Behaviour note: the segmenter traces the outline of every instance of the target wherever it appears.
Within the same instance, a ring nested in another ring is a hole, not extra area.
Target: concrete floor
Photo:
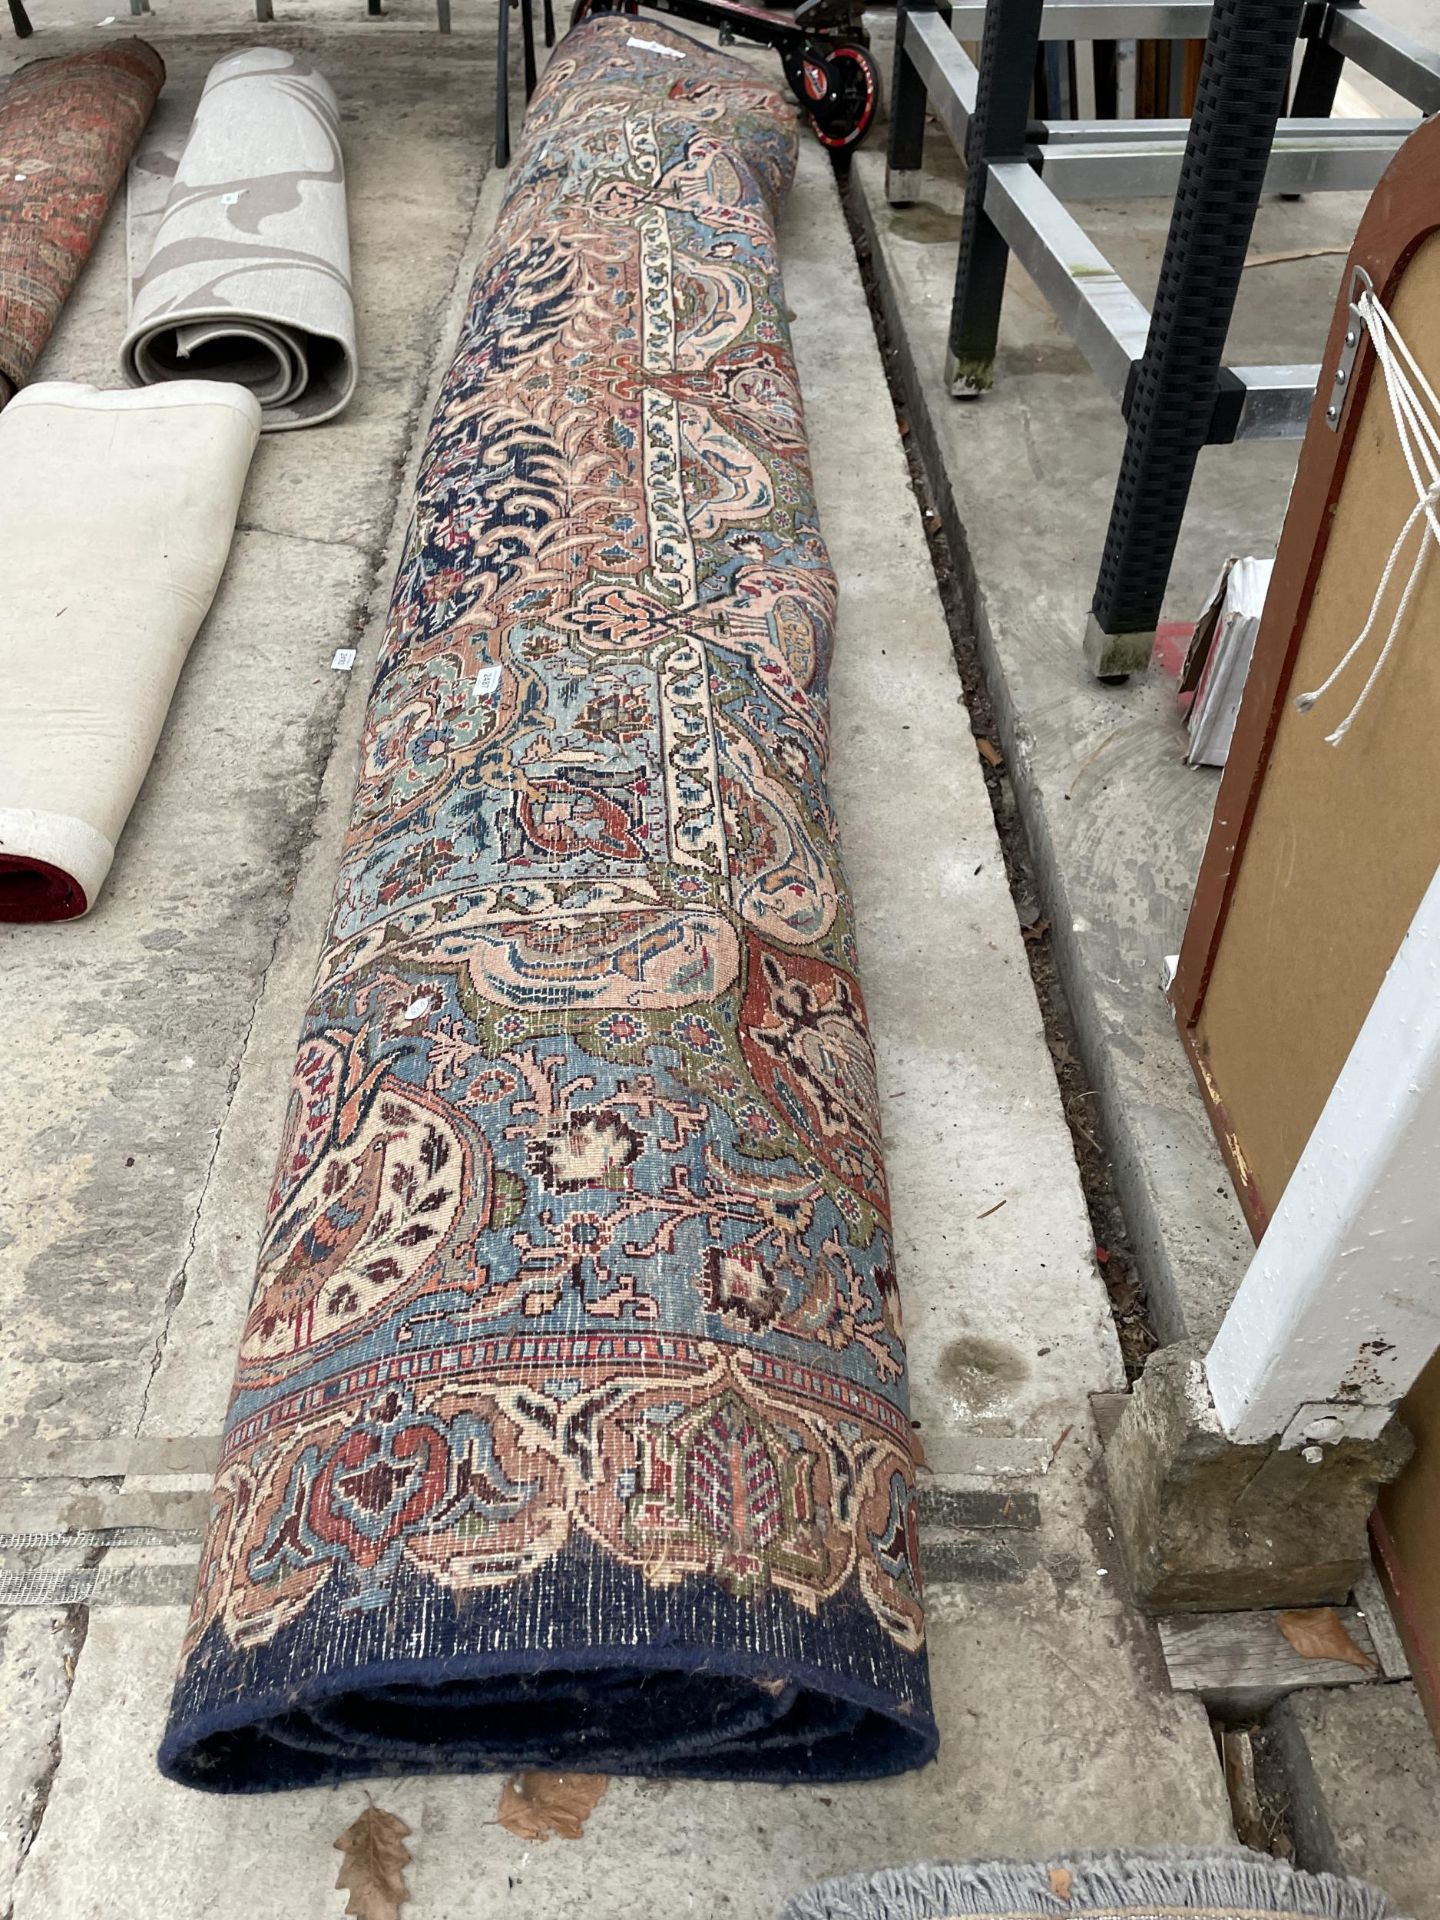
[[[418,1],[377,27],[337,0],[309,0],[272,33],[310,48],[343,99],[361,329],[361,393],[337,426],[263,440],[222,596],[196,646],[104,899],[88,922],[0,938],[8,1122],[0,1135],[0,1398],[5,1420],[0,1485],[0,1745],[0,1910],[25,1920],[211,1915],[216,1920],[317,1920],[340,1912],[333,1842],[368,1800],[359,1786],[223,1802],[162,1783],[152,1766],[185,1612],[209,1456],[222,1419],[296,1031],[333,880],[358,731],[422,425],[499,188],[486,174],[491,69],[479,18],[441,41]],[[943,1758],[923,1775],[879,1785],[814,1790],[615,1783],[578,1841],[531,1847],[494,1826],[496,1779],[387,1783],[380,1798],[412,1826],[414,1920],[587,1910],[645,1920],[685,1909],[763,1920],[785,1894],[827,1873],[927,1856],[1227,1838],[1229,1812],[1204,1711],[1167,1689],[1154,1640],[1118,1592],[1087,1395],[1120,1384],[1119,1360],[1055,1082],[863,291],[829,166],[807,142],[782,244],[822,515],[843,589],[834,698],[834,784],[858,909],[880,1068],[917,1413],[928,1456],[925,1541]],[[124,302],[119,209],[41,371],[109,381]],[[166,56],[180,113],[240,22],[201,0],[169,0],[147,28]],[[1032,1518],[1001,1533],[956,1530],[943,1496],[992,1488],[1036,1494]],[[31,55],[94,38],[42,0]],[[328,664],[341,644],[361,649],[349,679]]]
[[[939,129],[927,141],[923,198],[904,210],[885,204],[883,142],[874,139],[856,159],[852,203],[873,247],[876,273],[938,505],[969,568],[977,635],[1012,780],[1032,849],[1089,1080],[1100,1101],[1119,1192],[1148,1289],[1151,1318],[1161,1339],[1208,1338],[1217,1327],[1253,1249],[1161,989],[1163,960],[1178,949],[1218,787],[1218,773],[1184,765],[1185,733],[1175,702],[1176,654],[1119,688],[1092,679],[1079,651],[1125,436],[1120,413],[1022,269],[1012,262],[994,391],[976,403],[951,400],[940,378],[957,250],[964,170]],[[1313,257],[1257,265],[1245,273],[1227,351],[1235,363],[1318,361],[1363,195],[1335,194],[1261,205],[1252,252],[1314,252]],[[1299,442],[1251,442],[1203,451],[1162,617],[1175,623],[1195,620],[1227,554],[1274,553]],[[1133,201],[1077,205],[1071,211],[1138,295],[1151,298],[1169,220],[1166,203]],[[889,62],[890,21],[876,24],[882,63]]]
[[[1254,1251],[1161,988],[1164,958],[1178,950],[1214,805],[1219,775],[1184,765],[1185,734],[1175,701],[1178,650],[1159,650],[1152,672],[1118,688],[1094,682],[1079,647],[1103,543],[1124,439],[1122,417],[1025,273],[1012,261],[993,392],[965,403],[945,393],[942,368],[960,225],[964,171],[938,127],[928,136],[923,187],[916,205],[894,210],[884,200],[884,145],[878,138],[856,157],[850,208],[866,239],[910,420],[936,503],[958,556],[996,723],[1123,1210],[1147,1285],[1150,1323],[1162,1341],[1212,1335]],[[1411,1685],[1404,1683],[1296,1694],[1280,1715],[1301,1863],[1375,1878],[1403,1911],[1431,1920],[1440,1914],[1435,1742]],[[1234,363],[1318,361],[1364,196],[1328,195],[1262,203],[1228,345]],[[1163,616],[1182,624],[1196,617],[1226,555],[1274,553],[1299,444],[1249,443],[1202,453]],[[1168,226],[1169,206],[1145,201],[1076,206],[1071,210],[1139,296],[1151,297]],[[1395,12],[1409,31],[1440,41],[1436,0],[1402,0]],[[890,59],[890,21],[871,17],[883,64]]]

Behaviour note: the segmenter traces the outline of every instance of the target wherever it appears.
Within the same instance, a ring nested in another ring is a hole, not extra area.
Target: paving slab
[[[1276,1711],[1275,1720],[1291,1781],[1298,1862],[1309,1869],[1355,1874],[1381,1885],[1399,1911],[1415,1920],[1437,1920],[1440,1911],[1440,1753],[1414,1686],[1404,1682],[1292,1694]]]
[[[81,922],[0,931],[0,1025],[11,1119],[0,1142],[0,1437],[11,1472],[86,1442],[136,1433],[169,1313],[187,1285],[198,1209],[209,1184],[261,988],[282,931],[347,691],[364,694],[330,668],[335,648],[351,644],[390,582],[380,565],[488,162],[493,61],[481,38],[387,40],[287,27],[271,37],[317,58],[343,100],[363,379],[353,408],[325,430],[264,435],[256,455],[225,580],[184,672],[163,737],[96,912]],[[127,303],[123,193],[36,373],[112,386]],[[169,76],[163,113],[188,114],[210,64],[247,38],[193,30],[207,9],[191,0],[144,24],[162,46]],[[35,39],[3,48],[5,63],[93,44],[38,7]]]
[[[154,1920],[205,1913],[213,1920],[327,1920],[342,1913],[334,1841],[372,1799],[411,1826],[408,1920],[549,1920],[562,1911],[651,1920],[683,1911],[742,1920],[772,1920],[786,1896],[832,1873],[969,1853],[1031,1853],[1093,1845],[1225,1842],[1231,1834],[1221,1778],[1202,1709],[1168,1695],[1092,1560],[1059,1546],[1090,1491],[1082,1477],[1055,1501],[1054,1553],[1013,1585],[947,1582],[932,1588],[931,1661],[944,1740],[940,1762],[922,1773],[878,1784],[817,1788],[613,1781],[578,1842],[524,1843],[495,1824],[502,1782],[494,1776],[398,1780],[264,1796],[211,1797],[159,1780],[150,1761],[162,1728],[185,1618],[183,1607],[97,1607],[62,1728],[63,1758],[19,1885],[14,1920]]]
[[[43,1817],[46,1793],[58,1754],[58,1722],[68,1694],[80,1637],[79,1624],[72,1612],[37,1607],[0,1614],[0,1832],[0,1914],[8,1913],[21,1866]]]
[[[1174,702],[1176,657],[1116,688],[1092,680],[1079,651],[1124,441],[1122,417],[1025,273],[1012,263],[992,393],[961,402],[946,393],[941,375],[963,196],[963,169],[943,131],[930,129],[919,202],[898,210],[885,202],[883,139],[877,135],[855,158],[851,206],[867,235],[914,426],[940,510],[963,566],[987,680],[1090,1081],[1100,1100],[1113,1167],[1161,1339],[1204,1338],[1216,1329],[1252,1247],[1160,987],[1163,959],[1178,949],[1217,790],[1217,774],[1183,765],[1184,733]],[[1317,361],[1363,196],[1337,194],[1263,202],[1227,352],[1236,363]],[[1203,452],[1164,611],[1166,621],[1193,621],[1228,554],[1273,553],[1288,495],[1298,444],[1253,442]],[[1138,295],[1151,297],[1169,217],[1164,202],[1078,204],[1071,210]],[[882,64],[890,61],[891,23],[870,15]],[[1310,252],[1310,257],[1262,262],[1267,255]]]
[[[832,174],[808,141],[781,241],[823,525],[840,574],[841,610],[833,686],[833,776],[877,1045],[916,1416],[929,1463],[923,1482],[942,1761],[919,1776],[825,1790],[613,1782],[579,1842],[527,1846],[494,1824],[500,1782],[470,1778],[384,1782],[375,1797],[411,1824],[413,1920],[585,1910],[646,1919],[686,1908],[760,1920],[788,1893],[827,1873],[927,1855],[1169,1841],[1207,1844],[1230,1836],[1227,1803],[1203,1709],[1168,1690],[1152,1630],[1128,1609],[1114,1577],[1088,1394],[1118,1387],[1122,1374],[1074,1162],[906,464]],[[111,1547],[95,1569],[88,1635],[59,1731],[61,1758],[17,1888],[15,1920],[145,1919],[202,1912],[221,1920],[338,1915],[334,1840],[368,1801],[361,1786],[219,1800],[161,1782],[153,1764],[177,1655],[192,1542],[181,1527],[157,1544]],[[362,710],[394,558],[395,528],[355,639],[362,654],[311,768],[315,798],[270,931],[263,976],[232,990],[225,1099],[205,1138],[207,1179],[174,1206],[189,1254],[183,1291],[169,1290],[137,1360],[149,1383],[125,1404],[137,1470],[104,1496],[192,1497],[223,1414],[293,1047],[335,874]],[[71,1414],[36,1432],[32,1467],[55,1474],[68,1446],[99,1448],[102,1423]],[[55,1109],[82,1153],[90,1136],[83,1086],[56,1078]],[[1032,1493],[1007,1529],[976,1524],[995,1490]],[[441,334],[452,338],[474,244],[453,284]],[[305,701],[275,694],[276,715],[303,729]],[[131,1049],[159,1073],[164,1048],[152,1032]],[[307,523],[288,505],[275,521],[292,539]],[[477,233],[494,213],[499,181],[481,195]],[[64,1377],[74,1398],[87,1374],[78,1356]],[[337,609],[333,586],[303,604]]]

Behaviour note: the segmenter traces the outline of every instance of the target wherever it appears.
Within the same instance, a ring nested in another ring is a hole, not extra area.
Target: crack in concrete
[[[385,549],[366,545],[358,541],[338,537],[311,535],[266,525],[260,522],[237,520],[235,530],[236,534],[256,534],[298,544],[313,545],[358,555],[370,568],[377,568],[383,559]]]
[[[60,1705],[45,1765],[34,1780],[33,1797],[29,1810],[27,1829],[20,1837],[11,1878],[11,1897],[0,1916],[0,1920],[13,1920],[14,1900],[26,1862],[39,1836],[63,1756],[63,1719],[73,1688],[80,1655],[88,1635],[90,1617],[88,1605],[62,1609],[62,1629],[70,1638],[63,1654],[66,1679],[64,1698]]]

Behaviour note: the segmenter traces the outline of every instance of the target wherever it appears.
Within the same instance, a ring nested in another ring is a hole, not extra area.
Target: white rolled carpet
[[[0,414],[0,800],[0,921],[64,920],[88,912],[109,870],[116,843],[152,757],[183,663],[220,582],[260,424],[260,406],[235,385],[189,381],[146,392],[104,392],[76,383],[38,383],[22,390]]]
[[[220,60],[209,74],[187,139],[160,128],[146,141],[131,168],[129,197],[131,312],[121,358],[122,372],[133,385],[196,377],[231,381],[248,388],[262,405],[264,430],[294,428],[331,418],[347,404],[356,382],[356,348],[343,163],[336,95],[306,57],[273,47],[254,47]]]

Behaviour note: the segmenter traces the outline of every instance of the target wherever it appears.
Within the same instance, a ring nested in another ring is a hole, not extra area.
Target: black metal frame
[[[511,155],[509,54],[510,36],[509,12],[518,5],[521,15],[522,46],[525,92],[527,102],[533,94],[537,79],[533,0],[498,0],[497,44],[496,49],[497,75],[495,158],[497,166],[508,166]],[[544,0],[543,11],[544,44],[548,49],[556,44],[556,31],[552,0]],[[448,12],[449,0],[439,0]]]
[[[1120,678],[1147,665],[1200,448],[1251,437],[1298,437],[1305,429],[1318,370],[1312,367],[1222,367],[1224,346],[1260,194],[1372,186],[1415,121],[1329,122],[1344,60],[1351,58],[1427,112],[1440,108],[1440,59],[1351,0],[1168,0],[1146,5],[1106,0],[899,0],[887,185],[892,204],[918,197],[927,109],[966,155],[968,174],[946,366],[949,389],[960,396],[981,394],[992,382],[1007,260],[1014,250],[1121,406],[1129,428],[1085,638],[1086,656],[1099,678]],[[1027,122],[1030,80],[1041,39],[1198,38],[1205,47],[1191,122]],[[1152,312],[1134,297],[1059,201],[1065,191],[1075,196],[1173,194],[1174,206]],[[1291,117],[1281,120],[1297,35],[1306,42]],[[978,70],[958,44],[982,27]]]

